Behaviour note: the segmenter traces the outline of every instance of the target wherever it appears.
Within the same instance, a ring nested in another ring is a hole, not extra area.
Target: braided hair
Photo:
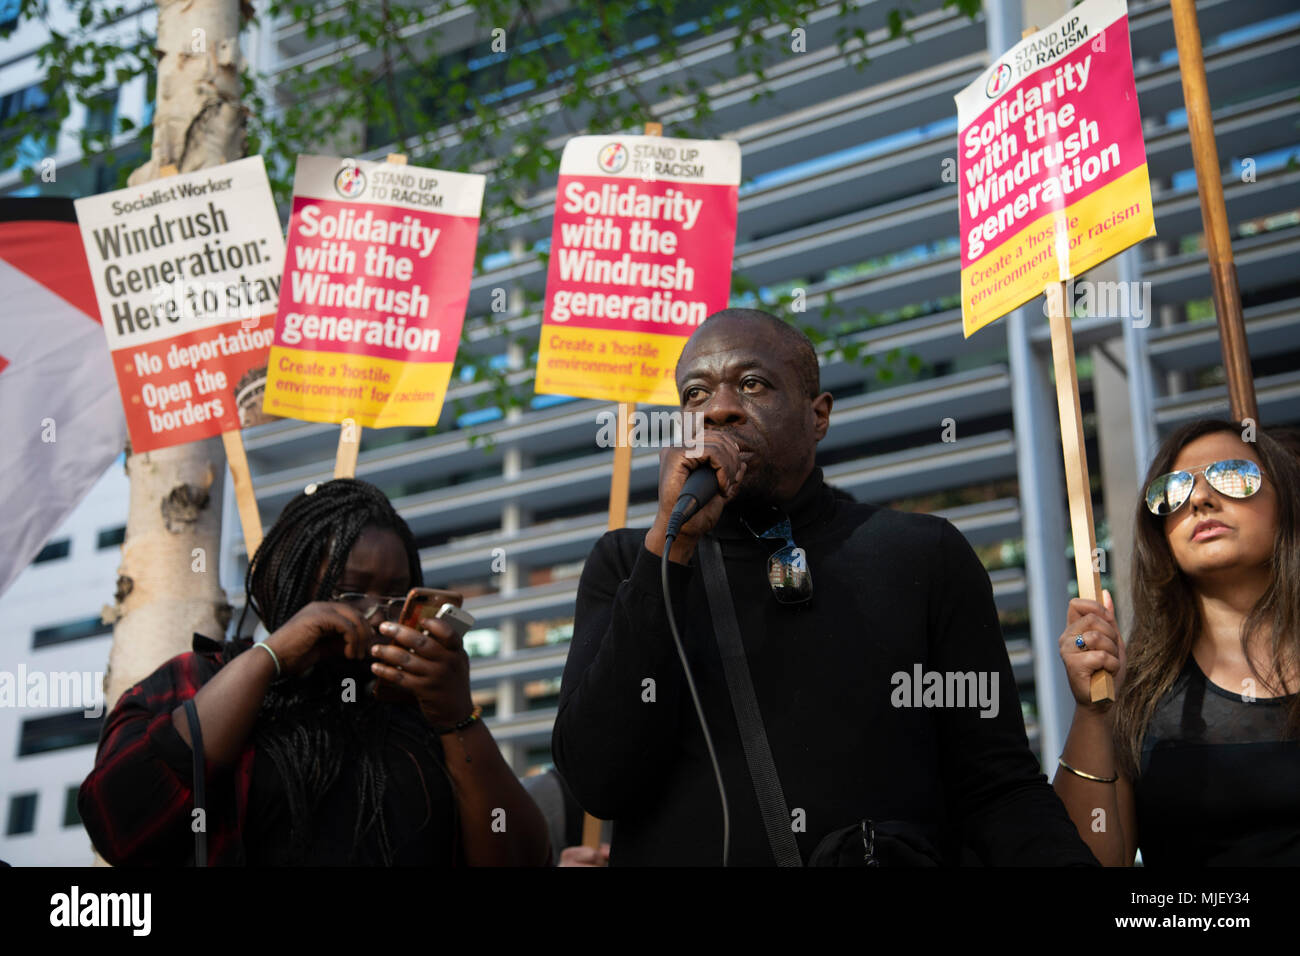
[[[357,811],[351,854],[355,860],[365,837],[374,830],[383,863],[392,863],[393,849],[382,808],[388,779],[383,757],[390,730],[391,709],[364,692],[344,703],[338,673],[319,665],[306,675],[271,687],[264,698],[254,731],[254,742],[273,763],[284,786],[291,823],[290,854],[296,861],[304,858],[311,844],[313,819],[344,767],[355,770]],[[287,505],[250,560],[245,583],[246,602],[270,632],[276,631],[308,603],[330,599],[354,545],[367,528],[393,531],[405,545],[411,587],[424,585],[418,550],[411,530],[380,489],[356,479],[337,479],[310,486]],[[430,747],[427,755],[442,769],[441,756]],[[362,685],[361,664],[352,668]]]
[[[422,568],[412,532],[381,490],[366,482],[345,477],[310,486],[291,501],[268,532],[250,562],[244,587],[248,603],[270,633],[280,628],[308,602],[329,599],[355,543],[365,528],[378,528],[395,532],[406,547],[411,586],[423,586]]]

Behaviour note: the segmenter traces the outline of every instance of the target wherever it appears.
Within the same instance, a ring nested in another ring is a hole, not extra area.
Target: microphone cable
[[[661,564],[661,583],[666,614],[675,646],[682,665],[687,684],[706,744],[717,786],[721,805],[723,822],[723,841],[722,864],[724,868],[728,865],[730,836],[730,820],[725,788],[716,752],[675,620],[669,589],[669,557],[672,545],[677,536],[681,522],[676,522],[677,528],[671,520],[666,534]]]

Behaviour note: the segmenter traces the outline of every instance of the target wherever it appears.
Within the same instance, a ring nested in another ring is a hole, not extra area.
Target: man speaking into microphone
[[[730,308],[709,317],[689,339],[675,371],[682,411],[701,423],[689,448],[666,448],[661,455],[657,515],[650,530],[623,529],[604,534],[585,563],[553,737],[554,761],[584,810],[613,822],[611,865],[721,865],[763,865],[1095,864],[1028,747],[1016,689],[987,574],[963,536],[944,519],[865,505],[826,485],[814,455],[829,426],[833,397],[820,389],[817,355],[805,335],[766,312]],[[672,537],[672,513],[691,473],[702,469],[717,478],[687,499],[689,518]],[[670,622],[660,570],[666,546]],[[694,695],[675,642],[674,625],[694,683]]]

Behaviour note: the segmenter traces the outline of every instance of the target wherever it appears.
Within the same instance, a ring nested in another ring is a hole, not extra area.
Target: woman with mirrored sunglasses
[[[1300,577],[1300,457],[1262,429],[1246,431],[1231,422],[1203,420],[1180,427],[1161,444],[1149,471],[1136,517],[1130,634],[1123,640],[1108,591],[1103,602],[1072,600],[1059,650],[1077,704],[1054,784],[1084,840],[1105,865],[1132,865],[1139,849],[1145,866],[1300,865]],[[1115,704],[1090,702],[1090,677],[1099,668],[1116,677]]]

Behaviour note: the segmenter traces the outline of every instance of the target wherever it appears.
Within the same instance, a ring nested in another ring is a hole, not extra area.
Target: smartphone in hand
[[[417,629],[421,619],[434,618],[448,622],[462,637],[474,624],[474,618],[460,608],[463,598],[459,592],[441,589],[416,587],[409,591],[397,622],[404,626]],[[409,697],[409,692],[394,687],[382,681],[376,680],[371,683],[370,692],[382,700],[401,700]],[[376,640],[380,643],[391,643],[391,639],[377,631]]]
[[[461,594],[453,591],[428,588],[413,588],[408,595],[399,620],[402,625],[415,628],[422,619],[433,618],[448,624],[461,638],[475,625],[474,617],[460,607],[463,599]]]

